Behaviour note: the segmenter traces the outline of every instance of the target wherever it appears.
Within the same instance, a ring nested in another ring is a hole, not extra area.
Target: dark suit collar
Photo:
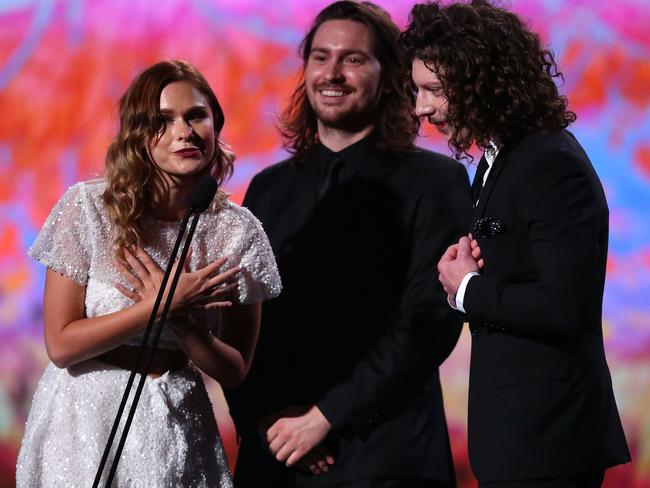
[[[387,159],[377,147],[379,137],[375,131],[364,138],[337,152],[333,151],[320,142],[317,145],[316,155],[322,161],[330,161],[336,157],[340,158],[343,162],[346,168],[348,168],[354,173],[364,177],[376,178],[385,175],[388,163]]]
[[[480,160],[473,180],[471,190],[473,204],[477,201],[481,190],[484,175],[487,170],[489,166],[485,157],[486,156],[482,156]]]
[[[491,169],[485,184],[480,191],[478,204],[474,210],[474,218],[479,218],[483,216],[485,207],[498,180],[504,167],[507,165],[511,154],[528,134],[519,134],[503,145],[500,149]],[[481,184],[474,179],[473,189],[475,184]]]
[[[479,218],[483,216],[485,207],[491,195],[493,189],[503,169],[507,164],[512,147],[506,145],[501,148],[491,168],[485,183],[481,188],[483,176],[488,166],[484,156],[480,159],[479,168],[483,170],[480,175],[478,168],[472,187],[472,193],[475,201],[478,193],[478,203],[474,210],[474,217]]]

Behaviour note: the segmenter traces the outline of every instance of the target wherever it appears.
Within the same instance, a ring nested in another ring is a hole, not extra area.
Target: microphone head
[[[188,207],[190,212],[200,213],[206,210],[210,205],[216,193],[218,185],[215,179],[211,175],[207,174],[199,179],[195,184],[189,197]]]

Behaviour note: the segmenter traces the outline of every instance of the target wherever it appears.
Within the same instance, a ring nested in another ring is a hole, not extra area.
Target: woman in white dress
[[[225,120],[220,105],[205,78],[192,66],[179,60],[154,64],[135,79],[120,101],[120,131],[107,152],[104,178],[73,185],[54,207],[29,254],[47,267],[44,297],[45,344],[51,360],[35,392],[18,461],[17,482],[18,488],[91,486],[146,324],[186,206],[187,197],[198,178],[209,172],[221,183],[232,173],[233,156],[218,137]],[[250,212],[232,203],[219,190],[209,209],[202,214],[171,307],[170,314],[156,353],[121,457],[113,487],[231,487],[232,483],[213,413],[199,369],[229,388],[242,381],[250,366],[259,330],[261,302],[279,294],[281,286],[273,254],[263,229]],[[103,486],[110,469],[104,469]]]

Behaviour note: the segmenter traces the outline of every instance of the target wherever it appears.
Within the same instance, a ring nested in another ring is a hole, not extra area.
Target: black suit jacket
[[[469,280],[464,302],[473,336],[469,400],[469,445],[472,467],[480,481],[511,480],[563,475],[600,469],[629,461],[629,454],[613,395],[610,376],[604,353],[601,320],[608,240],[608,209],[601,184],[586,154],[570,132],[535,133],[502,148],[489,174],[473,216],[474,221],[483,219],[478,239],[485,262],[483,273]],[[473,188],[476,194],[482,182],[478,173]]]
[[[347,180],[318,201],[318,181],[314,159],[298,164],[288,160],[265,169],[253,178],[243,203],[262,221],[275,253],[283,283],[282,295],[264,304],[261,333],[252,367],[243,385],[226,393],[232,414],[242,440],[236,478],[242,488],[267,479],[265,486],[289,486],[288,471],[259,448],[254,426],[262,416],[289,406],[316,404],[334,427],[326,442],[337,458],[330,472],[318,477],[298,476],[300,486],[322,486],[355,479],[384,476],[448,480],[454,479],[437,367],[453,349],[460,332],[461,320],[450,311],[437,280],[436,263],[449,244],[457,240],[469,223],[471,203],[467,173],[462,165],[444,156],[417,148],[398,161],[375,150],[372,135],[339,153],[346,164]]]

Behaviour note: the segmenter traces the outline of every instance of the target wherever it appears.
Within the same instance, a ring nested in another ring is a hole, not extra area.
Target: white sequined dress
[[[35,392],[17,464],[17,488],[55,487],[91,487],[129,372],[95,360],[89,360],[64,369],[49,364]],[[232,483],[212,408],[199,372],[192,365],[178,371],[168,372],[157,378],[148,377],[118,467],[113,487],[231,487]],[[126,285],[115,267],[112,246],[112,227],[101,197],[106,183],[100,179],[76,184],[67,191],[53,209],[30,252],[30,256],[54,270],[86,286],[85,316],[92,317],[117,311],[131,304],[113,285],[119,281]],[[239,284],[240,303],[255,303],[278,295],[282,286],[268,240],[258,220],[248,211],[223,198],[217,199],[201,217],[192,244],[190,269],[198,269],[223,256],[229,257],[222,269],[241,264]],[[163,267],[172,249],[179,226],[179,222],[166,222],[149,218],[146,223],[147,235],[144,249]],[[158,347],[177,348],[172,333],[163,333]],[[139,344],[139,337],[134,337],[128,344]]]

